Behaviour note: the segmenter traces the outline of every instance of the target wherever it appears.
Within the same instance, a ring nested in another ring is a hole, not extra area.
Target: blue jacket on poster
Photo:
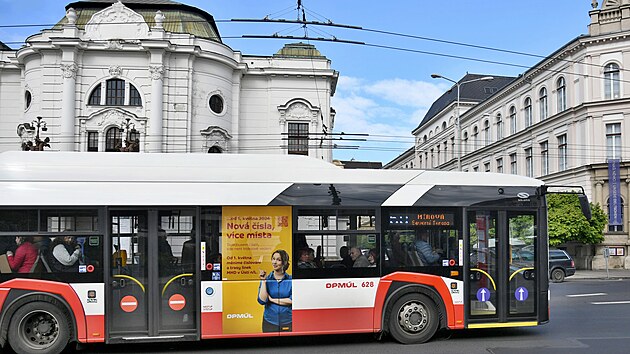
[[[286,325],[292,323],[292,306],[282,306],[269,302],[265,302],[258,298],[260,304],[265,306],[264,313],[264,320],[275,325]],[[283,280],[277,281],[273,278],[273,272],[271,272],[265,279],[266,286],[268,295],[272,298],[276,299],[281,298],[290,298],[292,301],[292,277],[285,272]],[[259,286],[259,291],[262,284],[262,280]]]

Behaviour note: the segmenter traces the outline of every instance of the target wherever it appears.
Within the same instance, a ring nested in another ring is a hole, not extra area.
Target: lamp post
[[[456,119],[455,124],[456,132],[455,132],[457,148],[457,167],[458,171],[462,171],[461,160],[461,135],[460,112],[460,88],[462,85],[478,81],[489,81],[495,78],[491,76],[487,76],[465,81],[461,82],[456,81],[444,76],[437,74],[431,74],[431,77],[435,79],[443,79],[451,82],[455,84],[457,93],[456,110]]]
[[[124,138],[122,144],[123,151],[129,151],[130,144],[132,143],[130,140],[130,133],[134,131],[135,131],[135,125],[128,116],[121,124],[121,133],[124,133]]]
[[[47,131],[47,122],[43,120],[42,116],[37,116],[37,119],[32,121],[31,123],[22,123],[18,125],[17,129],[17,133],[22,140],[21,146],[23,151],[43,151],[45,147],[50,147],[49,143],[51,139],[47,137],[43,140],[40,139],[40,131],[44,132]],[[32,140],[32,135],[35,131],[35,138],[36,139]]]

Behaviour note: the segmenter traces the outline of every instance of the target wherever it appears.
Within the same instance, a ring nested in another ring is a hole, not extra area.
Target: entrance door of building
[[[194,235],[195,209],[164,210],[154,209],[112,209],[109,213],[110,244],[113,246],[108,281],[108,301],[106,318],[109,342],[123,342],[147,340],[195,340],[199,338],[197,316],[198,312],[196,262],[196,244]]]
[[[475,210],[468,213],[469,250],[468,273],[469,279],[467,293],[467,312],[469,327],[491,327],[501,323],[517,325],[537,324],[537,280],[540,275],[536,266],[536,255],[537,227],[536,212],[514,212],[503,210]]]

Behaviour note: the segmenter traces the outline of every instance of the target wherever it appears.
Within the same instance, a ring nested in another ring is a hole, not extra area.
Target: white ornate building
[[[599,204],[610,213],[608,159],[620,159],[621,225],[608,225],[605,230],[605,242],[595,247],[574,244],[564,245],[576,258],[579,268],[605,268],[604,247],[610,247],[615,251],[608,260],[610,267],[630,267],[629,245],[630,157],[630,51],[630,0],[607,0],[599,7],[594,1],[587,35],[577,37],[516,78],[496,77],[490,81],[479,80],[483,75],[467,75],[459,81],[460,93],[461,130],[456,127],[456,86],[437,100],[419,125],[412,133],[415,137],[415,146],[387,164],[384,168],[420,168],[454,170],[458,169],[458,156],[463,172],[499,172],[525,175],[541,179],[549,184],[580,185],[584,187],[591,201]],[[461,139],[456,139],[459,131]]]
[[[0,151],[20,149],[22,143],[32,140],[37,133],[37,117],[42,117],[47,130],[39,134],[50,138],[50,149],[68,151],[117,151],[125,147],[142,152],[205,152],[305,154],[328,161],[332,161],[330,140],[311,140],[333,130],[334,114],[329,102],[335,91],[338,75],[331,67],[331,62],[311,45],[299,43],[286,45],[272,56],[247,56],[223,44],[213,17],[205,11],[169,0],[131,0],[120,2],[98,0],[74,2],[66,6],[66,15],[56,26],[26,38],[26,45],[16,51],[0,45]]]

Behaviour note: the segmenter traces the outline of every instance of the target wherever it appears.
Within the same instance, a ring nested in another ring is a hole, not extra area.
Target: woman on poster
[[[264,270],[260,270],[260,282],[258,294],[258,302],[265,307],[263,316],[262,329],[263,333],[272,332],[288,332],[292,331],[292,279],[290,275],[285,272],[289,266],[289,254],[284,250],[277,250],[272,253],[271,262],[273,270],[268,276]]]

